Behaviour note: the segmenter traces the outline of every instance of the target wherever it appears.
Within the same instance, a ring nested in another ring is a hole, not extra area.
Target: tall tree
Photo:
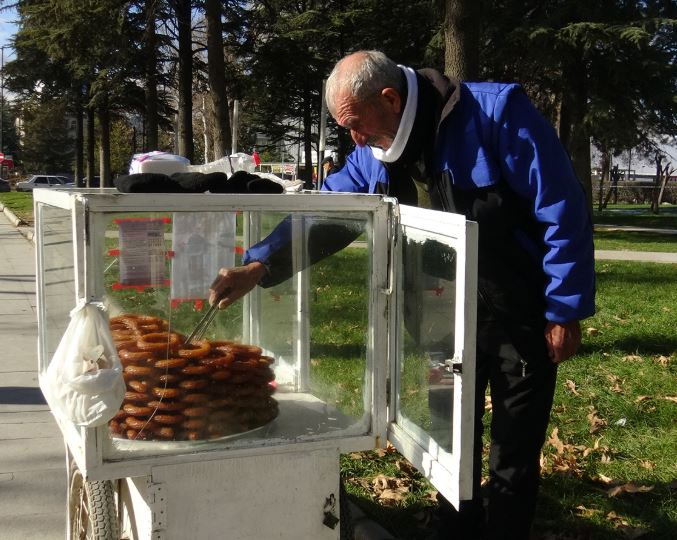
[[[445,22],[444,26],[445,42],[445,74],[465,80],[476,80],[479,75],[480,8],[481,2],[477,0],[445,0]]]
[[[191,19],[192,11],[192,2],[188,0],[172,0],[176,20],[178,36],[178,119],[178,153],[193,162],[194,158],[193,130],[192,123],[193,119],[192,94],[193,68],[192,27]]]
[[[226,86],[222,16],[221,0],[205,0],[205,14],[207,25],[208,76],[213,132],[213,145],[214,159],[218,159],[229,154],[231,149],[231,135]]]

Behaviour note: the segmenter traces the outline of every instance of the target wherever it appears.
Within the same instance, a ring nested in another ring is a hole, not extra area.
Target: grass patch
[[[652,214],[648,205],[613,205],[602,211],[593,210],[593,223],[598,224],[605,224],[657,228],[677,229],[677,206],[662,206],[659,214]]]
[[[677,234],[665,234],[646,232],[596,230],[594,234],[595,249],[602,250],[622,250],[635,251],[658,252],[677,252]]]
[[[28,192],[5,192],[0,194],[0,202],[14,213],[19,218],[23,221],[31,225],[33,224],[33,200],[32,193]]]
[[[674,320],[677,303],[677,277],[673,266],[644,263],[601,261],[597,263],[598,280],[597,315],[583,322],[584,344],[578,356],[561,366],[549,430],[549,440],[543,448],[543,482],[534,528],[536,538],[554,540],[639,538],[669,540],[677,527],[677,465],[674,457],[677,451],[677,339]],[[371,452],[343,456],[342,472],[350,498],[400,539],[420,540],[430,533],[427,523],[433,504],[434,489],[404,465],[393,466],[401,457],[395,452],[382,455]],[[372,486],[382,474],[410,484],[414,497],[406,495],[399,501],[381,501]],[[610,497],[613,488],[621,493]]]

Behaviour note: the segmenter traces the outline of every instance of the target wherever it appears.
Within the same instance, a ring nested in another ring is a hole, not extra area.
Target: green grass
[[[600,250],[621,250],[636,251],[659,252],[669,252],[673,253],[677,252],[677,234],[665,234],[646,232],[623,231],[619,230],[612,231],[602,230],[596,230],[594,234],[595,249]]]
[[[0,194],[0,203],[1,203],[8,208],[19,218],[28,224],[33,224],[33,202],[32,193],[26,192],[5,192]]]
[[[554,440],[543,447],[543,482],[535,523],[536,537],[550,540],[639,538],[667,540],[673,538],[677,525],[676,461],[677,445],[677,335],[676,329],[677,273],[673,265],[603,261],[597,264],[598,280],[597,315],[583,322],[584,344],[578,356],[561,366],[548,435],[557,427],[557,438],[563,443],[559,454]],[[342,457],[342,471],[351,499],[401,539],[416,540],[425,538],[430,531],[424,522],[432,506],[432,488],[414,471],[392,466],[402,460],[397,453],[377,454],[364,453]],[[411,483],[413,493],[394,506],[380,504],[370,486],[371,480],[379,475],[394,476]],[[624,484],[643,486],[651,491],[608,496],[610,487]],[[588,415],[593,413],[606,423],[595,433],[590,433],[591,425]],[[490,420],[490,413],[485,416],[485,423]]]
[[[645,227],[660,228],[677,229],[677,206],[662,206],[658,215],[652,214],[647,205],[613,205],[600,212],[595,209],[593,212],[593,223],[598,224],[606,224]]]

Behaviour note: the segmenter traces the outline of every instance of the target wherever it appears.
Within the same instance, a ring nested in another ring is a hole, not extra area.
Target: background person
[[[544,441],[555,388],[557,365],[574,354],[581,342],[580,320],[594,314],[594,262],[591,224],[583,190],[575,176],[569,159],[550,124],[541,116],[518,85],[497,83],[462,83],[429,69],[417,71],[396,64],[378,51],[358,51],[337,62],[325,86],[328,109],[339,125],[349,130],[357,146],[343,168],[326,180],[322,190],[386,194],[397,197],[400,203],[459,213],[479,223],[476,419],[472,501],[462,501],[458,512],[441,500],[441,538],[528,539],[538,491],[540,450]],[[222,268],[212,287],[211,302],[226,288],[232,289],[218,305],[224,308],[257,285],[268,286],[288,277],[289,269],[278,263],[288,230],[283,222],[268,238],[249,249],[240,268]],[[485,516],[480,491],[484,394],[489,384],[492,407],[487,516]]]

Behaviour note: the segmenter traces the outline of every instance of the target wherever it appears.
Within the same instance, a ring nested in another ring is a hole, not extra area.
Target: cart
[[[258,288],[216,317],[207,339],[256,344],[273,363],[277,416],[259,426],[246,425],[238,432],[187,439],[131,439],[112,431],[111,425],[85,428],[56,416],[68,450],[68,538],[121,539],[338,539],[347,525],[341,511],[339,454],[384,447],[389,440],[453,505],[472,496],[472,470],[477,242],[477,226],[460,216],[398,205],[395,199],[367,195],[302,193],[278,195],[122,194],[112,189],[89,190],[35,190],[39,331],[39,375],[42,388],[49,363],[69,321],[68,312],[80,301],[103,303],[111,318],[129,313],[149,314],[171,322],[172,329],[186,334],[208,305],[185,288],[187,271],[198,280],[212,279],[225,251],[238,264],[244,250],[264,239],[277,227],[285,227],[290,278],[268,288]],[[311,259],[328,239],[348,231],[353,235],[346,248]],[[198,233],[202,241],[185,242]],[[213,227],[224,219],[231,225]]]

